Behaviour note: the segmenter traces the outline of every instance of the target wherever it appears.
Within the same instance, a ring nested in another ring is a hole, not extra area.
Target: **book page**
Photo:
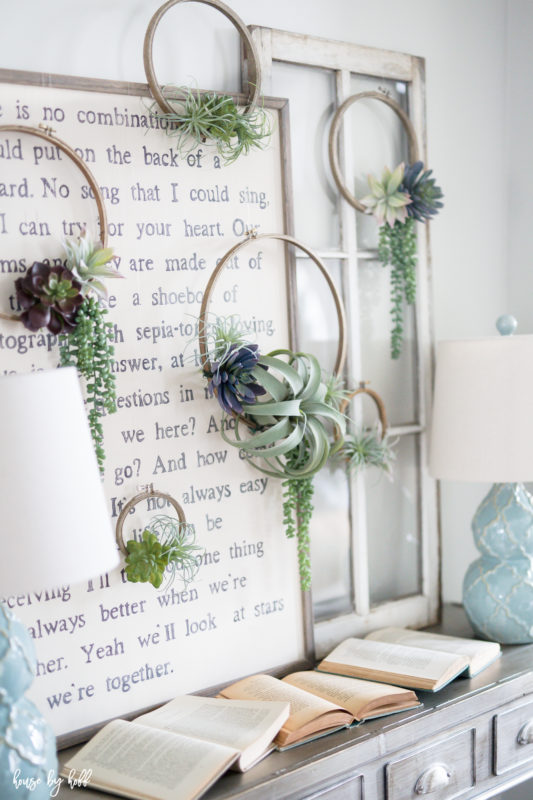
[[[340,643],[324,660],[325,662],[348,665],[371,671],[388,672],[425,679],[438,680],[452,665],[458,658],[455,654],[448,652],[438,652],[396,644],[392,646],[387,642],[381,642],[365,639],[349,638]],[[322,668],[323,661],[318,668]]]
[[[473,671],[487,665],[501,653],[500,645],[496,643],[427,632],[393,627],[388,627],[369,634],[365,637],[367,639],[398,643],[413,647],[418,647],[457,653],[469,657]]]
[[[347,709],[356,717],[363,713],[366,707],[374,701],[387,698],[388,705],[393,705],[396,700],[399,704],[412,699],[413,704],[417,703],[417,698],[414,692],[399,687],[367,680],[312,671],[302,671],[286,676],[283,681],[328,700]]]
[[[72,768],[77,771],[92,770],[90,784],[96,788],[108,788],[128,796],[152,798],[156,800],[195,800],[238,757],[237,751],[217,744],[187,738],[181,735],[154,729],[121,720],[115,720],[104,728],[63,767],[61,774],[67,776]]]
[[[243,751],[261,739],[265,739],[264,748],[272,740],[289,716],[289,702],[242,701],[196,696],[181,696],[154,711],[136,718],[135,723],[175,732],[180,734],[221,744]]]
[[[242,680],[223,689],[221,695],[228,698],[239,699],[278,700],[290,702],[290,716],[284,726],[286,730],[294,731],[324,713],[337,710],[337,706],[324,699],[308,693],[294,686],[289,685],[270,675],[260,674]]]

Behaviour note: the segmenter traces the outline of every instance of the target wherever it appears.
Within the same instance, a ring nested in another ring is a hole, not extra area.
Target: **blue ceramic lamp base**
[[[463,584],[463,600],[465,611],[476,633],[483,638],[507,644],[533,643],[533,498],[521,483],[494,484],[476,512],[472,524],[475,543],[482,556],[468,567]]]
[[[57,776],[56,744],[53,732],[36,707],[22,695],[33,681],[35,670],[35,657],[33,643],[25,626],[11,614],[7,608],[0,603],[0,800],[45,800],[50,798],[50,781]]]

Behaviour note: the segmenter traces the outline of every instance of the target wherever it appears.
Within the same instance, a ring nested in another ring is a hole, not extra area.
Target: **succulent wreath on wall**
[[[107,247],[107,221],[102,194],[94,177],[80,157],[68,144],[52,135],[49,130],[15,125],[0,126],[2,132],[20,132],[40,137],[52,143],[61,150],[76,164],[87,180],[94,194],[98,209],[101,242],[94,242],[84,229],[78,237],[67,239],[64,243],[65,256],[61,265],[51,265],[47,259],[34,262],[24,276],[15,280],[16,298],[21,311],[18,315],[0,313],[0,318],[20,322],[33,333],[45,328],[58,337],[60,366],[74,366],[84,378],[89,425],[100,470],[103,474],[105,457],[101,417],[116,410],[115,378],[112,369],[114,351],[112,323],[108,321],[106,279],[123,277],[112,264],[113,250]]]
[[[313,478],[330,460],[356,471],[370,463],[389,472],[393,456],[385,432],[386,422],[383,415],[381,433],[377,430],[348,431],[349,419],[345,413],[350,398],[364,389],[346,392],[342,375],[345,358],[345,326],[342,302],[324,265],[306,246],[285,234],[264,234],[249,237],[229,250],[219,262],[208,283],[201,308],[199,324],[199,342],[203,375],[208,383],[210,394],[216,398],[224,413],[234,418],[234,426],[221,425],[221,434],[225,442],[244,451],[249,464],[266,475],[282,480],[284,489],[283,518],[286,536],[297,539],[298,558],[301,586],[305,591],[311,587],[310,545],[309,528],[313,510]],[[237,316],[208,318],[211,291],[225,265],[239,249],[252,239],[272,238],[287,242],[303,250],[321,270],[333,295],[339,323],[339,341],[334,374],[326,375],[314,354],[286,349],[278,349],[262,355],[256,343],[247,340]]]
[[[357,211],[374,214],[379,226],[378,259],[384,266],[391,266],[391,329],[390,350],[392,359],[398,359],[402,352],[404,329],[404,300],[409,306],[415,302],[416,292],[417,243],[415,222],[425,223],[436,215],[442,207],[443,192],[418,156],[418,146],[416,134],[411,121],[401,106],[385,94],[373,90],[349,96],[337,110],[332,121],[329,140],[329,156],[333,176],[341,194]],[[338,137],[343,116],[352,104],[364,98],[377,99],[392,108],[403,124],[408,137],[410,163],[400,163],[394,170],[384,169],[380,179],[373,175],[368,176],[370,193],[359,201],[349,190],[341,173],[338,151]]]

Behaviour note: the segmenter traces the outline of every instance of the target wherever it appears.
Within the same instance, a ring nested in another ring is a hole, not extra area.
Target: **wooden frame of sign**
[[[176,584],[157,591],[148,584],[129,584],[120,569],[77,586],[64,585],[1,599],[25,622],[35,640],[38,662],[37,676],[29,695],[54,726],[61,747],[85,739],[112,716],[131,716],[181,693],[204,691],[256,671],[282,672],[312,664],[313,642],[309,599],[300,592],[295,543],[283,535],[280,482],[263,477],[220,437],[221,414],[200,373],[195,343],[197,314],[208,277],[226,250],[254,226],[261,232],[292,233],[287,101],[265,97],[264,106],[274,122],[271,143],[226,167],[214,148],[204,144],[179,155],[157,117],[152,116],[147,85],[0,70],[2,124],[47,125],[78,152],[101,186],[109,219],[109,245],[115,248],[115,263],[126,280],[108,282],[110,315],[114,328],[118,412],[104,419],[106,462],[105,486],[113,522],[140,484],[150,484],[180,502],[204,550],[197,579],[186,587]],[[14,282],[35,261],[65,258],[60,240],[77,234],[85,224],[97,239],[97,209],[86,180],[54,145],[19,132],[0,136],[0,188],[0,311],[17,312]],[[281,242],[262,241],[229,266],[212,305],[213,313],[239,314],[264,352],[290,343],[292,334],[290,256]],[[1,374],[57,367],[57,341],[46,330],[31,334],[19,321],[0,320]],[[165,500],[137,504],[124,526],[135,536],[156,513],[172,513]],[[53,452],[43,468],[53,469]]]

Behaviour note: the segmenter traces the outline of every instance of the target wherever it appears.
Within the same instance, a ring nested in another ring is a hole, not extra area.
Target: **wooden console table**
[[[533,645],[506,647],[501,658],[473,679],[457,679],[436,694],[422,693],[423,706],[416,710],[367,722],[282,753],[274,753],[246,774],[228,773],[204,796],[206,800],[413,800],[427,795],[432,800],[483,800],[500,795],[503,790],[533,777]],[[461,608],[446,607],[443,624],[436,629],[454,635],[471,635]],[[100,792],[69,789],[65,782],[58,796],[62,800],[94,800],[111,796]],[[73,750],[59,753],[61,761],[68,760]]]

